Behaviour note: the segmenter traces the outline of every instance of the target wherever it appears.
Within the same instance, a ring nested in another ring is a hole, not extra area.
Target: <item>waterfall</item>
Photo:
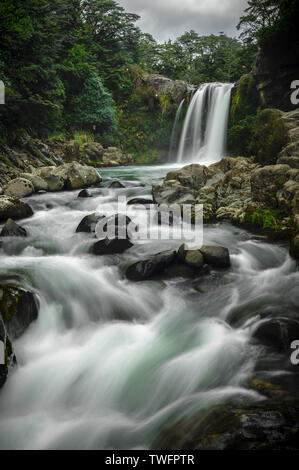
[[[232,84],[214,83],[208,83],[200,86],[192,98],[187,111],[181,136],[177,157],[177,163],[188,162],[192,162],[213,163],[219,161],[224,154],[225,150],[226,133]]]
[[[169,161],[171,161],[175,152],[176,148],[177,139],[177,135],[178,127],[180,119],[182,108],[185,101],[185,99],[183,99],[180,104],[177,110],[175,119],[172,131],[169,149]]]

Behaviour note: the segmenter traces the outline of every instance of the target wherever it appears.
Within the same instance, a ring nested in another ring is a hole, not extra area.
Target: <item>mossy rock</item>
[[[272,239],[289,239],[293,235],[294,231],[294,219],[286,212],[280,209],[273,208],[269,208],[257,207],[254,205],[249,205],[246,210],[243,222],[246,227],[250,229],[266,232],[268,236]]]
[[[27,328],[33,321],[37,319],[39,306],[36,298],[33,293],[19,287],[11,285],[0,284],[0,312],[4,322],[6,330],[11,338],[18,338]]]
[[[282,120],[280,111],[275,109],[265,109],[260,111],[257,115],[253,137],[252,149],[254,154],[256,155],[256,160],[263,165],[268,165],[275,164],[279,154],[283,148],[288,142],[288,133],[283,120]]]

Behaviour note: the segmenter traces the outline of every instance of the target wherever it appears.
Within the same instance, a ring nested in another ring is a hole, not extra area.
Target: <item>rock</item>
[[[48,189],[48,185],[46,181],[40,177],[36,175],[33,175],[29,173],[22,173],[20,176],[30,181],[32,184],[36,192],[41,191],[47,191]]]
[[[199,250],[187,250],[185,257],[185,263],[190,266],[196,268],[202,268],[202,267],[204,264],[204,258],[202,254]]]
[[[104,153],[104,149],[102,145],[100,143],[96,142],[88,142],[83,145],[83,151],[85,155],[90,159],[88,160],[97,161],[101,161]]]
[[[94,213],[93,213],[84,217],[79,224],[76,230],[77,233],[81,232],[90,233],[95,232],[95,228],[98,222],[105,217],[105,216]]]
[[[296,235],[296,236],[292,238],[290,245],[290,255],[297,259],[299,259],[299,234]]]
[[[83,165],[77,162],[70,163],[66,163],[57,167],[45,167],[38,169],[34,170],[34,174],[36,174],[46,180],[50,187],[49,178],[55,188],[56,184],[61,189],[62,182],[65,189],[75,190],[88,187],[101,182],[102,180],[99,174],[95,168],[89,166]],[[58,181],[57,177],[61,178]]]
[[[95,243],[91,248],[91,253],[95,255],[103,255],[120,254],[127,250],[133,246],[133,244],[130,240],[126,238],[126,239],[116,237],[112,239],[110,239],[106,238]]]
[[[126,165],[134,163],[134,160],[132,156],[123,152],[122,150],[116,147],[109,147],[103,151],[102,164],[108,166],[113,166]]]
[[[154,255],[149,259],[139,261],[133,264],[126,269],[125,274],[128,279],[132,281],[142,281],[148,279],[150,279],[164,271],[165,269],[173,263],[176,258],[176,252],[169,250]]]
[[[37,300],[32,292],[26,291],[26,290],[13,285],[6,285],[0,284],[0,309],[5,326],[9,335],[13,339],[19,337],[38,316],[38,312],[39,308]]]
[[[206,408],[192,415],[188,415],[162,429],[153,444],[151,449],[160,450],[179,450],[184,449],[195,450],[273,450],[277,449],[292,450],[298,449],[298,439],[299,435],[298,420],[299,406],[295,400],[283,403],[279,402],[263,401],[259,403],[248,405],[237,405],[226,403]]]
[[[116,237],[126,239],[124,238],[130,239],[134,233],[131,232],[137,232],[137,227],[132,221],[129,217],[123,214],[116,214],[106,217],[104,217],[101,223],[101,227],[97,226],[96,235],[99,239],[103,239],[107,237],[110,239],[112,239]]]
[[[13,365],[17,361],[14,355],[11,341],[7,333],[1,314],[0,315],[0,355],[4,354],[4,364],[0,363],[0,390],[6,381],[9,370],[9,367]]]
[[[220,246],[210,246],[204,245],[200,247],[200,252],[202,253],[204,260],[204,262],[214,267],[219,268],[226,268],[230,267],[230,258],[228,249],[224,247]]]
[[[27,203],[22,200],[15,197],[8,196],[4,195],[0,197],[0,221],[5,221],[9,218],[12,218],[14,220],[20,219],[32,216],[33,212],[31,208]]]
[[[84,189],[80,191],[78,195],[78,198],[88,198],[92,197],[91,193],[86,189]]]
[[[154,203],[153,199],[149,198],[145,198],[137,197],[132,199],[127,202],[127,205],[142,205],[146,206]]]
[[[25,229],[17,224],[10,218],[9,218],[2,229],[0,235],[2,237],[13,236],[22,237],[26,237],[27,233]]]
[[[18,197],[22,197],[29,196],[34,192],[34,188],[32,182],[24,178],[19,177],[12,180],[7,184],[4,190],[5,195],[9,196]]]
[[[53,192],[62,191],[64,188],[65,183],[64,179],[60,176],[58,175],[50,174],[50,175],[45,177],[45,181],[47,185],[48,189],[48,191]]]
[[[109,188],[125,188],[125,185],[119,181],[116,181],[112,182],[109,186]]]
[[[277,160],[277,164],[285,164],[295,169],[299,169],[299,157],[295,156],[282,156]],[[298,139],[299,141],[299,136]]]
[[[276,164],[278,165],[270,165],[258,168],[252,172],[251,177],[251,189],[253,196],[254,200],[260,202],[267,204],[273,205],[273,197],[275,200],[275,195],[278,190],[287,180],[287,173],[290,169],[289,165]]]
[[[137,77],[135,85],[137,87],[147,88],[150,90],[154,90],[154,94],[158,96],[163,96],[167,95],[174,104],[178,106],[182,100],[184,98],[191,92],[191,88],[186,82],[179,80],[175,80],[175,81],[157,74],[142,74]]]
[[[204,259],[203,255],[200,251],[199,249],[194,249],[190,250],[186,249],[185,244],[184,244],[179,247],[178,253],[178,257],[180,261],[194,268],[202,268],[204,264]]]
[[[290,351],[290,346],[293,340],[299,340],[299,321],[289,318],[270,318],[262,321],[254,328],[252,334],[252,338],[257,340],[263,344],[269,346],[277,351],[286,353]]]

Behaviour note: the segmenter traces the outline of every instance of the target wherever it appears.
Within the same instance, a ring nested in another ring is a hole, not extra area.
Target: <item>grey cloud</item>
[[[125,7],[127,11],[138,14],[142,17],[138,24],[144,32],[151,33],[157,40],[162,41],[176,38],[185,32],[193,29],[202,35],[212,34],[217,34],[222,31],[231,36],[237,36],[236,25],[247,4],[247,0],[118,0],[119,4]]]

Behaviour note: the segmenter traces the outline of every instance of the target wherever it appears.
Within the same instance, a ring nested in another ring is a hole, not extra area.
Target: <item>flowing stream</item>
[[[128,282],[123,275],[123,269],[128,263],[166,249],[179,247],[180,240],[155,240],[140,242],[123,254],[100,257],[89,254],[89,248],[94,241],[90,234],[74,233],[80,220],[97,209],[104,213],[116,210],[117,195],[130,197],[150,195],[152,184],[161,180],[170,168],[164,167],[128,167],[100,170],[104,179],[103,188],[92,189],[93,197],[85,199],[77,198],[78,191],[34,195],[28,200],[34,209],[34,217],[20,222],[30,234],[28,238],[9,241],[1,252],[1,278],[16,280],[36,292],[40,301],[39,318],[14,345],[18,362],[0,393],[0,449],[132,449],[149,448],[161,429],[183,416],[218,403],[234,401],[248,404],[265,398],[246,387],[246,379],[252,372],[260,352],[260,346],[249,343],[252,323],[259,321],[260,312],[270,309],[294,309],[299,305],[298,272],[284,245],[270,243],[230,224],[217,224],[205,226],[204,243],[226,245],[231,251],[232,268],[225,271],[214,271],[193,281],[180,278],[167,281]],[[129,208],[129,216],[142,224],[145,213]],[[109,182],[122,179],[126,187],[119,189],[108,188]],[[232,327],[229,320],[233,314],[243,319],[238,328]]]

